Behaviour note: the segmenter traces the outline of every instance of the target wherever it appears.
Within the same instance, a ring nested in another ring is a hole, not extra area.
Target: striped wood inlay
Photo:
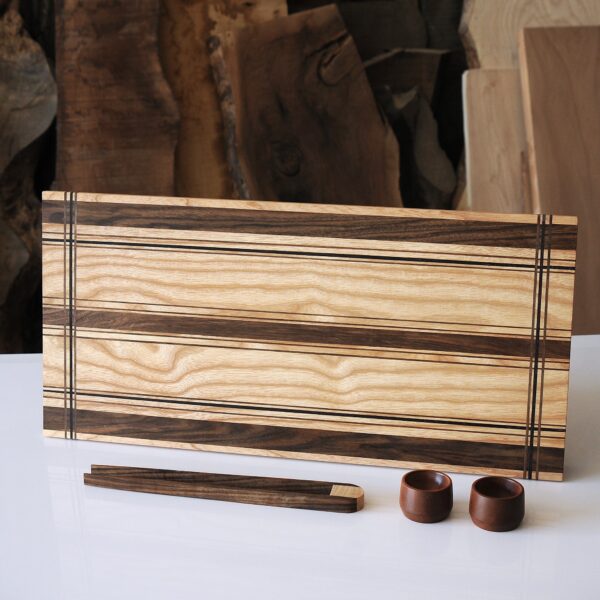
[[[44,362],[44,430],[49,435],[66,437],[410,467],[417,465],[554,480],[562,478],[566,417],[577,221],[571,217],[485,214],[364,207],[205,200],[46,192],[43,207]]]

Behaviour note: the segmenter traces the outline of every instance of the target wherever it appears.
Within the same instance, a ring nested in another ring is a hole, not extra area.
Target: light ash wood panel
[[[517,69],[471,69],[463,74],[463,88],[465,144],[466,189],[468,194],[467,205],[470,210],[514,213],[529,212],[527,188],[528,182],[525,132],[519,73]]]
[[[567,398],[576,226],[572,217],[481,214],[358,207],[115,196],[51,192],[44,195],[44,428],[47,434],[68,437],[401,466],[430,465],[466,472],[491,472],[553,480],[562,478]]]
[[[213,309],[227,309],[251,318],[258,305],[271,319],[313,322],[329,317],[332,323],[345,316],[349,322],[368,315],[372,325],[379,325],[376,319],[396,320],[406,318],[414,322],[435,322],[435,328],[460,330],[460,324],[470,324],[484,293],[487,307],[478,325],[491,327],[502,322],[509,306],[511,313],[511,326],[520,328],[528,336],[531,325],[531,299],[524,296],[515,300],[513,290],[519,287],[531,287],[531,273],[506,259],[497,264],[494,280],[482,291],[476,277],[486,268],[473,258],[473,267],[458,263],[462,260],[453,256],[438,259],[445,262],[426,273],[411,255],[403,262],[354,258],[315,257],[241,254],[231,250],[223,252],[217,247],[195,252],[164,250],[131,250],[125,247],[85,246],[82,241],[78,247],[77,261],[79,294],[100,308],[118,296],[121,290],[131,288],[128,301],[144,305],[170,306],[172,311],[201,309],[210,314]],[[549,308],[549,328],[559,334],[570,326],[564,310],[571,302],[572,274],[558,271],[555,275],[554,302]],[[48,247],[47,276],[47,295],[60,298],[62,286],[62,248]],[[140,265],[133,273],[128,267],[132,264]]]
[[[600,204],[598,200],[600,177],[598,162],[600,155],[600,116],[598,100],[600,96],[600,27],[531,28],[524,31],[520,41],[522,78],[533,207],[534,211],[575,214],[579,217],[581,232],[578,247],[578,274],[575,292],[574,334],[600,333],[600,246],[597,240],[600,227]]]
[[[585,25],[600,25],[600,3],[596,0],[465,0],[460,27],[460,33],[467,55],[469,66],[490,69],[516,68],[519,66],[518,37],[520,30],[527,27],[545,27]]]

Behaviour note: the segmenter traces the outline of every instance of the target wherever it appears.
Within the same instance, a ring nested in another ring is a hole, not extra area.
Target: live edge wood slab
[[[364,493],[362,488],[353,484],[291,479],[183,471],[103,465],[91,465],[91,473],[84,473],[84,481],[86,485],[129,491],[198,498],[243,503],[343,513],[352,513],[361,510],[364,505]]]
[[[407,209],[46,192],[43,200],[44,428],[47,436],[404,467],[425,466],[443,470],[562,480],[566,421],[577,219],[570,217],[424,211]]]

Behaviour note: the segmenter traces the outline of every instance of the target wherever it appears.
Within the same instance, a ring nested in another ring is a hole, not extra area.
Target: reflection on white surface
[[[567,483],[526,482],[526,518],[520,530],[503,534],[486,533],[471,524],[468,514],[468,493],[474,477],[454,474],[455,506],[449,521],[427,526],[405,520],[397,504],[401,470],[48,439],[41,437],[41,356],[0,356],[0,400],[3,409],[0,429],[0,600],[212,599],[351,599],[417,597],[428,598],[442,591],[447,599],[522,598],[599,598],[596,558],[600,541],[600,335],[574,339],[567,453]],[[367,505],[362,512],[346,515],[122,492],[82,486],[82,474],[93,462],[349,482],[363,486]]]

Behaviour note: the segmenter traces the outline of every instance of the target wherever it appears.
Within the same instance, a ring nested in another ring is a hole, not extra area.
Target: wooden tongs
[[[84,484],[94,486],[122,490],[253,504],[344,513],[353,513],[364,507],[364,493],[361,487],[352,484],[252,476],[236,475],[108,465],[91,465],[91,473],[84,473]]]

